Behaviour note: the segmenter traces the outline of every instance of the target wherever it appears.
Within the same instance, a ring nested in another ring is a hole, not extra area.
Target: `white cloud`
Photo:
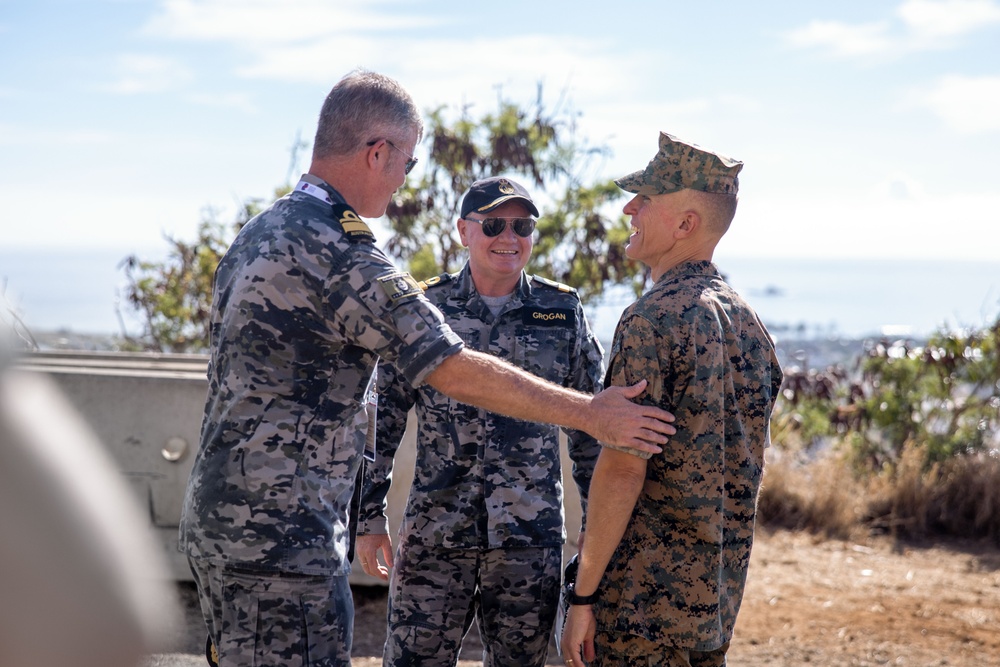
[[[199,106],[221,108],[230,108],[239,110],[250,113],[256,113],[258,109],[252,100],[250,95],[243,93],[194,93],[186,96],[186,99]]]
[[[993,0],[907,0],[898,8],[896,13],[914,36],[928,38],[957,36],[1000,22],[1000,7]]]
[[[122,94],[160,93],[174,90],[192,78],[191,72],[174,58],[134,54],[125,54],[118,57],[116,80],[102,87],[106,91]]]
[[[361,31],[380,31],[396,29],[409,29],[429,25],[430,21],[415,14],[407,14],[398,7],[408,5],[397,0],[340,0],[336,3],[324,0],[165,0],[158,11],[144,27],[143,32],[149,35],[179,39],[226,42],[252,49],[272,44],[288,44],[305,42],[334,35],[348,35]]]
[[[930,88],[912,93],[907,100],[910,105],[925,107],[941,119],[950,129],[963,134],[971,134],[1000,131],[1000,76],[973,77],[956,75],[942,77]]]
[[[814,48],[827,50],[835,56],[842,57],[860,56],[886,52],[892,48],[894,42],[887,34],[889,27],[887,23],[877,23],[857,25],[851,25],[836,21],[814,21],[803,27],[786,33],[786,40],[791,46],[799,48]]]
[[[10,124],[0,124],[0,146],[25,146],[42,147],[80,145],[92,145],[108,143],[111,139],[111,135],[105,131],[81,129],[63,130],[22,126]]]
[[[1000,23],[1000,5],[994,0],[906,0],[897,7],[894,21],[884,20],[866,23],[853,24],[837,21],[814,21],[785,33],[785,41],[794,48],[815,49],[825,52],[834,57],[897,56],[916,51],[951,48],[958,37]]]
[[[257,45],[250,57],[250,62],[237,68],[236,73],[243,78],[306,83],[331,84],[349,71],[361,65],[370,66],[364,60],[377,52],[372,40],[357,36],[330,36],[301,44],[275,44]]]

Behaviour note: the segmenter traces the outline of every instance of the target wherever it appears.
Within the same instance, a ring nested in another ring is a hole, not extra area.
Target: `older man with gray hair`
[[[354,607],[348,582],[350,502],[370,427],[376,366],[381,356],[393,363],[413,386],[429,383],[451,397],[520,418],[564,424],[618,444],[655,452],[673,431],[669,413],[629,401],[645,385],[588,395],[548,383],[488,355],[468,350],[409,274],[396,267],[374,244],[374,235],[361,216],[379,218],[417,160],[412,156],[423,130],[420,115],[409,94],[390,77],[362,70],[349,74],[333,87],[321,110],[310,168],[291,191],[243,227],[216,270],[212,307],[209,385],[200,444],[185,497],[180,536],[197,584],[210,638],[221,665],[350,665]]]

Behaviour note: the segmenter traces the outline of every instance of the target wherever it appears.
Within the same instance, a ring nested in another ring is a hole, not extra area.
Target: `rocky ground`
[[[829,667],[849,667],[883,665],[935,666],[1000,665],[1000,547],[970,543],[899,545],[884,537],[859,542],[821,541],[801,533],[761,531],[754,549],[747,592],[730,653],[730,664],[746,667],[788,667],[814,664]],[[354,667],[375,667],[381,664],[385,603],[384,588],[358,590]],[[189,590],[184,591],[191,621],[188,632],[170,650],[176,653],[151,657],[146,666],[199,665],[204,641]],[[478,637],[468,637],[460,666],[481,665]],[[552,650],[548,665],[564,664]]]

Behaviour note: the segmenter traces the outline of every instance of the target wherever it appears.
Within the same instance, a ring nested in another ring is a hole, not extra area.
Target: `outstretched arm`
[[[427,382],[438,390],[455,399],[523,420],[548,423],[586,431],[603,442],[650,453],[660,453],[661,447],[676,430],[672,425],[673,415],[659,408],[636,404],[631,401],[642,393],[648,383],[644,380],[630,387],[612,387],[592,396],[555,385],[514,367],[489,355],[464,349],[444,360],[427,378]]]

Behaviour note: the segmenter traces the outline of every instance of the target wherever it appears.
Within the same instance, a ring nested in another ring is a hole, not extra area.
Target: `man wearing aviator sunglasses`
[[[478,219],[468,217],[464,220],[481,224],[484,235],[491,238],[498,236],[506,229],[509,222],[511,230],[518,236],[526,238],[531,236],[535,228],[536,222],[533,218],[526,217],[514,218],[486,217],[488,218]]]
[[[564,529],[559,427],[513,419],[453,401],[430,385],[414,388],[393,365],[382,364],[379,379],[379,414],[375,462],[366,467],[360,506],[357,551],[367,573],[388,580],[386,567],[378,565],[377,552],[394,571],[390,582],[389,621],[383,664],[455,665],[465,635],[475,615],[489,665],[544,665],[558,597]],[[444,274],[428,281],[426,295],[469,348],[490,353],[557,384],[588,393],[600,391],[604,371],[603,352],[588,323],[575,289],[523,272],[532,252],[537,207],[521,184],[506,178],[487,178],[473,184],[463,200],[457,227],[463,244],[469,248],[469,261],[459,274]],[[417,462],[394,561],[383,509],[396,451],[404,433],[407,412],[415,405],[418,422]],[[574,481],[585,504],[590,478],[600,447],[596,440],[582,431],[566,431]]]
[[[221,667],[319,660],[335,667],[350,666],[354,608],[349,582],[353,493],[363,457],[373,456],[375,375],[380,359],[398,364],[407,381],[418,387],[429,384],[455,399],[528,419],[551,421],[583,429],[606,441],[655,452],[675,432],[669,412],[631,402],[645,387],[645,382],[592,395],[547,383],[488,354],[470,351],[426,298],[417,282],[382,253],[363,218],[380,218],[414,162],[411,155],[423,132],[423,121],[411,96],[393,78],[358,69],[333,86],[320,111],[310,167],[291,191],[244,225],[219,264],[214,280],[207,398],[199,447],[189,478],[181,517],[180,540],[194,576],[209,637]]]

